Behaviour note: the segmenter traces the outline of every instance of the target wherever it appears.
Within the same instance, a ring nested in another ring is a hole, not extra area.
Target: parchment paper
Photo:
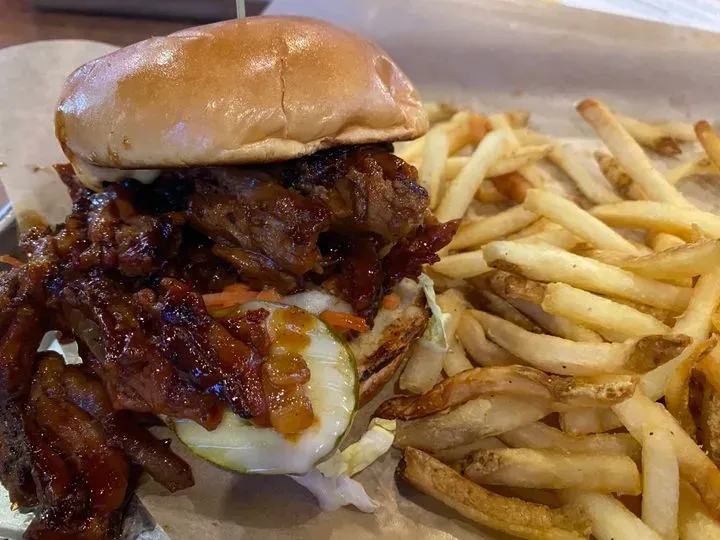
[[[593,137],[571,107],[579,99],[591,96],[603,98],[619,110],[648,117],[683,119],[720,117],[720,37],[696,31],[634,21],[537,2],[449,0],[407,0],[299,1],[275,0],[268,12],[316,15],[366,35],[380,43],[418,85],[426,99],[454,100],[487,112],[501,108],[527,108],[533,111],[533,125],[557,136],[574,138]],[[347,509],[322,514],[311,495],[288,478],[243,476],[223,471],[184,453],[176,444],[176,449],[193,464],[197,486],[170,496],[149,480],[140,487],[139,498],[172,539],[320,539],[421,538],[440,539],[501,538],[479,528],[393,478],[397,454],[387,456],[357,477],[382,506],[374,516]],[[106,50],[108,46],[83,42],[57,42],[16,48],[14,60],[0,50],[0,104],[0,159],[10,164],[0,174],[12,201],[18,208],[36,210],[52,221],[62,218],[68,200],[49,175],[33,173],[29,166],[51,164],[62,156],[52,136],[52,111],[63,76],[75,65]],[[714,208],[719,192],[711,185],[693,187],[692,198]],[[362,431],[375,404],[370,404],[357,418],[355,432]]]

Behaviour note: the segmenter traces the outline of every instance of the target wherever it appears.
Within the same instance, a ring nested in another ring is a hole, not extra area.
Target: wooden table
[[[88,15],[76,13],[62,13],[34,11],[25,0],[0,0],[0,48],[38,40],[57,39],[85,39],[105,42],[117,45],[126,45],[154,35],[164,35],[188,26],[199,24],[191,21],[174,21]]]

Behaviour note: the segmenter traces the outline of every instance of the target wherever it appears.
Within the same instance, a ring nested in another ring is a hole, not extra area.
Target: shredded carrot
[[[265,289],[257,295],[256,299],[260,301],[277,302],[282,298],[276,290],[272,289]]]
[[[228,286],[223,289],[223,292],[236,292],[251,291],[251,289],[248,285],[241,283],[236,283]]]
[[[203,295],[203,299],[207,308],[219,308],[242,304],[253,300],[257,298],[258,294],[257,292],[248,290],[242,291],[238,290],[232,291],[223,290],[222,292]]]
[[[16,258],[10,255],[0,255],[0,263],[4,263],[14,267],[18,267],[22,265],[22,262]]]
[[[360,332],[364,332],[369,330],[366,320],[362,317],[346,313],[325,310],[320,314],[320,318],[334,329],[342,331],[347,330],[355,330]]]
[[[394,293],[391,293],[384,296],[382,300],[382,307],[389,310],[393,310],[398,308],[401,303],[400,296]]]

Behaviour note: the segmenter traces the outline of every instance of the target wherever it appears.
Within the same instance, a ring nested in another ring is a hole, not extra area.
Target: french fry
[[[551,145],[544,144],[544,145],[529,146],[516,148],[502,156],[494,163],[489,168],[487,172],[487,178],[492,178],[508,174],[516,171],[522,167],[537,161],[545,157],[553,149]],[[471,157],[459,156],[447,158],[444,177],[446,181],[453,181],[469,161]]]
[[[685,480],[681,479],[680,484],[679,531],[681,540],[704,540],[720,538],[720,523],[712,518],[696,491]]]
[[[693,289],[693,294],[686,310],[673,327],[673,331],[687,335],[694,340],[701,341],[708,337],[711,326],[711,319],[720,301],[720,268],[716,267],[711,272],[701,276]]]
[[[491,266],[502,266],[512,268],[529,278],[541,281],[561,281],[578,288],[602,294],[624,298],[661,308],[679,312],[685,309],[692,293],[691,289],[663,283],[638,276],[628,271],[587,258],[572,254],[548,245],[535,245],[504,241],[497,241],[487,245],[483,249],[486,262]]]
[[[544,298],[546,290],[546,284],[528,279],[526,277],[501,270],[491,270],[491,272],[483,276],[491,290],[506,300],[522,300],[540,305]]]
[[[591,522],[592,536],[598,540],[663,540],[660,536],[648,527],[619,501],[610,495],[600,493],[571,491],[566,494],[566,499],[580,506],[589,517]]]
[[[642,276],[662,281],[683,287],[692,287],[693,283],[692,277],[688,276],[676,276],[671,273],[661,273],[657,271],[649,264],[644,261],[637,261],[637,259],[651,255],[653,252],[634,257],[625,253],[591,248],[587,249],[580,247],[574,250],[576,254],[591,258],[604,263],[621,268],[630,269],[635,273]],[[680,240],[683,246],[686,244]],[[631,265],[634,268],[626,268]],[[626,262],[630,263],[626,266]]]
[[[430,453],[433,457],[447,464],[453,464],[474,452],[481,449],[488,449],[507,448],[506,444],[496,437],[486,437],[465,445],[451,448]]]
[[[429,121],[431,125],[443,121],[449,120],[458,110],[455,106],[446,103],[438,102],[426,102],[422,105],[428,116]]]
[[[642,501],[642,521],[658,533],[663,539],[672,540],[678,538],[679,478],[678,460],[673,444],[672,434],[661,428],[646,428],[642,445],[643,494]]]
[[[511,127],[514,129],[527,128],[531,114],[530,111],[518,109],[516,110],[508,110],[503,113]]]
[[[529,189],[533,189],[531,183],[520,173],[516,171],[507,174],[490,178],[491,185],[501,194],[507,199],[511,200],[519,204],[523,202]]]
[[[716,175],[720,174],[720,169],[712,163],[712,162],[707,156],[703,155],[683,163],[667,170],[665,174],[666,179],[672,184],[676,184],[680,181],[689,177],[697,175]]]
[[[503,298],[490,291],[481,291],[480,295],[483,301],[481,306],[487,311],[499,316],[508,321],[530,332],[541,334],[544,331],[519,310]]]
[[[558,195],[544,190],[533,189],[528,191],[523,206],[530,211],[543,216],[562,226],[576,236],[585,240],[598,248],[612,250],[622,253],[638,254],[638,250],[632,244],[619,234],[599,220],[570,201]]]
[[[398,385],[400,389],[410,393],[420,394],[430,389],[441,377],[444,359],[447,353],[433,344],[420,340],[413,347],[409,358],[399,378]]]
[[[515,241],[519,243],[538,244],[546,244],[554,246],[564,250],[572,250],[580,241],[580,239],[562,227],[551,228],[529,235],[513,239]]]
[[[693,415],[690,410],[690,381],[693,370],[698,360],[705,353],[699,352],[696,354],[690,355],[685,358],[669,376],[665,390],[665,405],[667,409],[676,419],[688,435],[697,440],[697,432],[698,428]],[[705,351],[711,350],[716,340],[709,340],[703,347]]]
[[[496,435],[539,420],[552,412],[551,404],[538,400],[524,400],[509,396],[496,396],[488,399],[480,398],[468,401],[446,413],[441,413],[408,421],[399,421],[393,445],[398,448],[410,446],[431,452],[435,452],[469,444],[479,439]]]
[[[447,376],[450,377],[467,370],[473,369],[472,365],[465,354],[464,348],[457,337],[456,337],[444,359],[443,364],[443,369]]]
[[[594,408],[585,408],[583,409],[576,409],[560,413],[559,420],[562,431],[572,435],[577,435],[602,433],[622,427],[622,424],[616,415],[610,409]]]
[[[623,343],[598,343],[576,342],[552,336],[534,334],[492,315],[472,309],[471,314],[479,320],[485,331],[488,338],[536,368],[552,373],[565,375],[588,376],[615,373],[642,373],[657,365],[662,364],[677,356],[688,345],[689,339],[684,336],[673,335],[663,336],[650,336]]]
[[[624,305],[603,297],[570,286],[563,283],[551,283],[547,285],[545,295],[541,306],[546,312],[569,319],[577,323],[599,331],[608,330],[626,337],[642,337],[655,334],[665,334],[671,332],[671,328],[651,316]]]
[[[651,247],[654,252],[661,252],[673,248],[685,245],[685,241],[676,236],[665,233],[658,233],[648,232],[646,235],[648,245]]]
[[[717,519],[720,515],[720,472],[703,450],[683,431],[681,427],[669,412],[661,405],[654,403],[639,391],[633,397],[612,407],[629,432],[639,441],[643,440],[645,429],[653,429],[663,428],[670,433],[677,456],[681,475],[688,480],[698,492],[713,516]]]
[[[677,247],[666,249],[662,251],[635,258],[627,258],[618,262],[618,266],[627,269],[644,276],[657,279],[670,278],[678,279],[691,277],[711,272],[720,265],[720,240],[699,241],[692,244],[683,244]]]
[[[583,436],[574,436],[541,422],[536,422],[499,435],[500,440],[510,446],[518,448],[527,448],[545,450],[551,450],[568,454],[582,453],[600,455],[617,455],[626,456],[635,461],[639,461],[641,454],[641,447],[635,439],[627,433],[602,434],[595,434]]]
[[[445,334],[449,344],[454,340],[456,331],[460,322],[460,317],[468,306],[467,301],[459,291],[452,289],[437,295],[436,300],[439,307],[447,318],[443,323]]]
[[[490,182],[483,182],[476,192],[474,196],[477,201],[484,203],[503,203],[507,201],[507,197],[498,190],[493,183],[493,178],[489,178]]]
[[[487,340],[483,329],[479,322],[467,311],[461,316],[460,324],[457,330],[457,335],[461,342],[466,352],[475,364],[484,367],[505,366],[523,363],[519,359],[495,344]]]
[[[698,409],[698,414],[693,418],[696,420],[698,441],[711,459],[716,465],[720,465],[720,358],[716,349],[709,354],[704,355],[697,363],[692,372],[692,380],[694,409]]]
[[[641,494],[641,477],[636,465],[628,456],[620,455],[566,454],[554,451],[519,448],[478,450],[463,460],[459,465],[460,473],[480,484],[546,489],[556,489],[579,488],[596,491],[613,492],[635,495]]]
[[[480,247],[489,242],[511,233],[518,231],[538,219],[538,215],[520,206],[515,206],[475,223],[461,225],[458,231],[450,244],[450,250],[457,250],[474,247]]]
[[[594,99],[587,99],[577,104],[576,109],[583,118],[597,133],[609,149],[620,165],[644,191],[650,199],[687,207],[691,206],[675,187],[668,182],[665,178],[654,166],[646,154],[607,107]]]
[[[510,147],[513,149],[521,147],[520,141],[516,133],[505,115],[501,114],[493,114],[488,119],[490,125],[493,130],[504,134],[508,139]],[[520,168],[518,171],[533,187],[542,187],[545,183],[543,171],[534,164],[529,164]]]
[[[579,325],[566,318],[552,315],[543,310],[539,305],[520,299],[511,299],[509,302],[528,317],[534,321],[548,333],[560,337],[580,342],[594,342],[599,343],[603,342],[603,338],[596,332],[581,325]]]
[[[505,395],[552,404],[554,410],[568,409],[580,407],[595,407],[612,405],[632,396],[637,382],[637,377],[627,375],[586,379],[547,375],[536,369],[524,366],[476,368],[462,372],[441,381],[426,393],[418,396],[400,396],[389,399],[382,403],[375,412],[375,416],[388,419],[410,420],[438,413],[478,398]]]
[[[670,157],[677,156],[683,152],[675,137],[659,126],[644,122],[632,117],[620,114],[616,114],[616,118],[629,134],[641,145],[663,156]],[[696,140],[694,137],[689,140]]]
[[[482,250],[474,251],[443,256],[438,262],[432,265],[433,270],[452,278],[461,279],[465,279],[483,274],[492,270],[485,262]]]
[[[441,128],[434,128],[429,131],[425,137],[425,142],[422,155],[422,165],[419,170],[418,179],[418,183],[427,190],[429,197],[429,204],[431,209],[436,207],[439,199],[441,182],[445,174],[445,164],[448,156],[449,148],[449,141],[447,133]]]
[[[464,215],[476,191],[486,176],[487,170],[506,150],[507,144],[507,138],[501,133],[490,132],[479,144],[468,163],[448,187],[439,204],[436,213],[437,219],[442,222],[460,218]]]
[[[622,169],[615,159],[610,155],[603,152],[595,152],[594,157],[603,175],[614,188],[626,199],[640,200],[647,199],[645,192],[635,183],[627,172]]]
[[[713,162],[715,166],[720,168],[720,138],[707,121],[704,120],[699,122],[695,125],[695,132],[697,137],[711,161]]]
[[[589,534],[589,529],[586,519],[573,506],[555,509],[514,498],[503,497],[484,488],[463,477],[451,468],[421,451],[413,448],[406,448],[403,459],[398,468],[399,474],[419,490],[435,498],[467,518],[487,527],[522,538],[534,540],[575,540],[586,539]]]
[[[557,142],[541,134],[533,132],[527,132],[527,142],[534,144],[552,144],[552,149],[548,156],[550,160],[570,178],[585,197],[596,204],[607,204],[621,201],[619,196],[592,176],[584,164],[570,151]]]
[[[651,201],[626,201],[617,204],[596,206],[590,211],[593,215],[609,225],[617,227],[636,228],[671,234],[690,242],[695,241],[698,231],[705,236],[715,239],[720,238],[720,216],[695,209],[678,207],[671,204]]]

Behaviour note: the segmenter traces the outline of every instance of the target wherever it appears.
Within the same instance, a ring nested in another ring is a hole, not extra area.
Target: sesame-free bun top
[[[148,169],[252,163],[279,161],[310,154],[320,149],[340,145],[403,140],[417,137],[427,131],[428,121],[415,88],[384,51],[376,45],[352,33],[317,19],[294,17],[251,17],[187,29],[164,37],[151,38],[103,56],[78,68],[66,81],[55,112],[56,135],[72,164],[119,169]]]

